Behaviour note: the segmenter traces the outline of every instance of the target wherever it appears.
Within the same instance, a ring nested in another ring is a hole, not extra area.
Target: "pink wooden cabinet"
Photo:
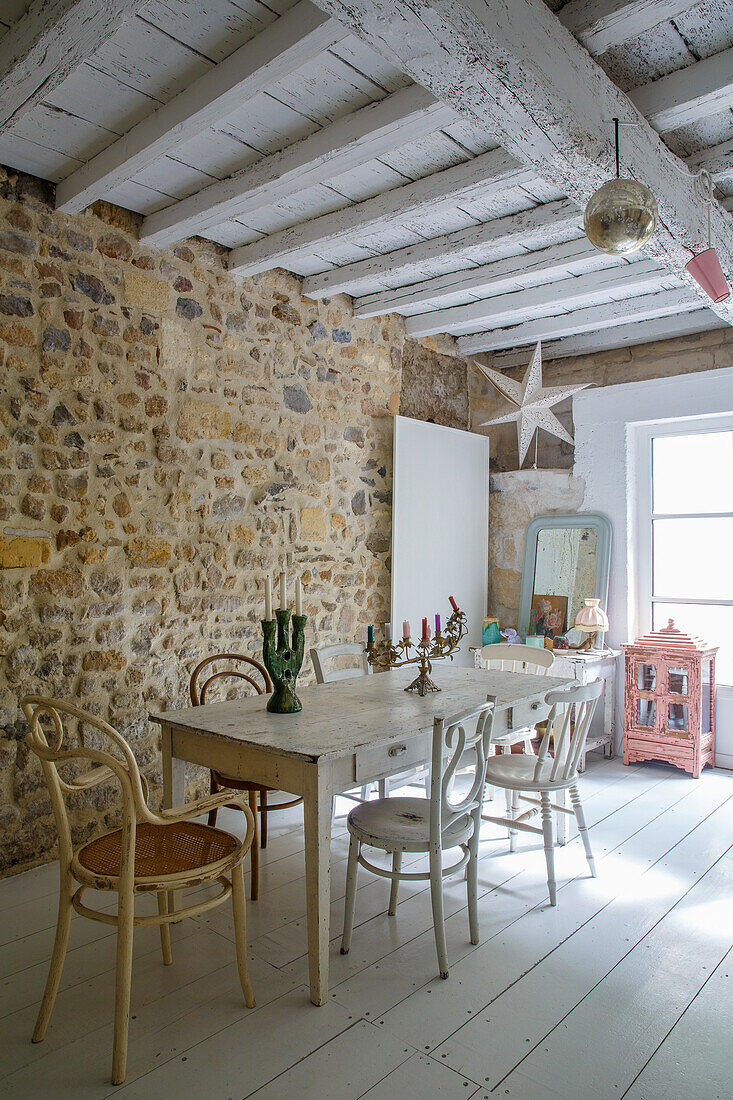
[[[649,760],[658,760],[671,763],[698,777],[706,763],[714,767],[715,745],[715,655],[718,649],[676,629],[670,619],[667,627],[647,634],[632,644],[625,644],[625,697],[624,764]]]

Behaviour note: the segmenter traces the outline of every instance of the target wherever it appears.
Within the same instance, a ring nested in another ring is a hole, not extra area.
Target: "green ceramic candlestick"
[[[302,704],[295,692],[295,683],[302,664],[304,653],[304,631],[307,617],[302,615],[292,615],[292,641],[288,645],[288,638],[291,613],[289,609],[281,608],[275,611],[276,620],[263,620],[261,624],[263,631],[263,661],[274,684],[274,690],[267,704],[267,711],[275,713],[296,713],[302,709]]]

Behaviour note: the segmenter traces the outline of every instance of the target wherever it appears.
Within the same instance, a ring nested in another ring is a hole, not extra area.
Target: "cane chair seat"
[[[360,804],[350,811],[348,818],[348,829],[361,843],[369,845],[376,842],[382,850],[428,851],[430,842],[430,798],[393,796],[387,799],[380,799]],[[455,847],[466,842],[473,833],[473,822],[469,813],[449,819],[442,833],[444,848]]]
[[[136,830],[134,868],[135,888],[139,889],[150,882],[159,882],[162,877],[175,876],[184,880],[191,875],[198,880],[205,879],[210,869],[212,876],[221,874],[240,858],[241,842],[234,836],[220,829],[195,822],[178,822],[164,825],[138,823]],[[117,829],[104,834],[83,845],[76,854],[75,861],[80,869],[88,871],[97,879],[107,879],[110,886],[118,880],[122,848],[122,829]]]

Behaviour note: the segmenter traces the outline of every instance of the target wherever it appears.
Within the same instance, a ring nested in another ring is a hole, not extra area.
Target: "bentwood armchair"
[[[232,800],[231,792],[214,795],[156,814],[148,808],[142,778],[132,751],[121,735],[105,722],[65,701],[30,695],[21,702],[31,730],[25,741],[41,761],[56,821],[59,840],[60,892],[56,935],[49,973],[33,1036],[34,1043],[44,1039],[58,989],[65,958],[73,909],[85,917],[117,926],[116,978],[112,1074],[113,1085],[125,1080],[130,1001],[133,939],[134,928],[159,925],[164,964],[172,963],[170,924],[206,911],[232,898],[238,973],[246,1005],[252,1008],[255,1004],[248,974],[246,952],[245,902],[242,862],[254,835],[253,816],[245,800],[239,800],[247,825],[244,841],[227,832],[192,820]],[[65,797],[116,781],[121,791],[122,824],[73,849]],[[216,895],[179,909],[172,908],[175,891],[215,882],[221,887]],[[88,889],[115,891],[118,895],[117,914],[89,908],[83,900]],[[158,914],[135,916],[135,895],[145,893],[157,895]],[[113,751],[95,747],[102,742]],[[90,769],[80,773],[80,766],[91,765]],[[74,737],[69,731],[70,724],[76,727]]]
[[[268,671],[259,661],[245,655],[233,653],[218,653],[210,656],[201,661],[193,671],[190,681],[190,695],[193,706],[204,705],[207,700],[207,694],[212,684],[223,679],[235,679],[243,681],[259,694],[272,693],[273,687]],[[246,779],[225,775],[213,770],[210,774],[211,795],[223,790],[238,790],[248,792],[249,805],[254,817],[255,831],[250,852],[251,868],[251,899],[256,900],[259,895],[259,849],[267,847],[267,818],[269,812],[290,808],[303,802],[301,797],[275,803],[268,803],[268,794],[273,788]],[[208,825],[216,825],[217,807],[209,813]],[[258,800],[261,824],[259,829],[257,817]],[[228,667],[215,670],[222,662]],[[236,806],[240,803],[235,800],[229,804]]]

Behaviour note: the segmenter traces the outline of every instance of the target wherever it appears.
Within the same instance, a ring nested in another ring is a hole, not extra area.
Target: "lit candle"
[[[426,617],[422,621],[422,640],[428,640],[428,621]]]
[[[392,627],[390,622],[384,623],[384,632],[386,641],[391,642],[392,640]]]
[[[403,640],[408,641],[410,637],[410,626],[409,621],[403,621]]]
[[[436,634],[439,634],[441,630],[441,621],[440,614],[436,613],[435,618],[435,628]]]
[[[302,617],[302,583],[300,578],[297,578],[295,584],[295,614]]]
[[[286,574],[283,570],[280,574],[280,605],[281,609],[285,609],[287,605],[286,598],[286,591],[287,581]]]
[[[374,629],[373,625],[368,625],[368,645],[371,647],[374,641]]]
[[[449,601],[452,607],[454,612],[455,612],[459,611],[458,606],[453,596],[449,596]]]
[[[268,574],[265,579],[265,620],[270,621],[272,620],[272,585],[271,578]]]

